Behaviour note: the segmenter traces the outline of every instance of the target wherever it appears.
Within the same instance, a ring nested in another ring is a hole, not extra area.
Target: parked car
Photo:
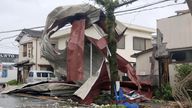
[[[33,71],[29,71],[29,74],[27,79],[27,83],[34,82],[47,81],[51,81],[49,80],[53,81],[57,81],[58,79],[59,78],[55,77],[54,73],[51,71],[44,71],[40,70],[42,71],[35,70],[31,70]]]

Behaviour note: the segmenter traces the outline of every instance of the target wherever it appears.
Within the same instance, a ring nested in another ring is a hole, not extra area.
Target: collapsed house
[[[105,33],[106,29],[105,20],[105,14],[99,9],[87,4],[83,4],[81,5],[59,7],[55,9],[48,15],[42,38],[41,48],[42,56],[48,60],[51,63],[55,70],[57,75],[62,75],[66,76],[68,81],[72,81],[82,85],[74,94],[82,100],[82,103],[86,103],[88,104],[92,102],[95,96],[99,95],[100,90],[109,89],[110,85],[110,78],[108,74],[109,70],[107,66],[107,56],[110,56],[110,52],[108,48],[107,41],[107,34]],[[132,84],[137,89],[144,85],[149,87],[149,85],[143,83],[141,84],[138,78],[134,69],[131,64],[119,55],[117,53],[117,62],[119,71],[127,74],[132,83],[129,84],[122,81],[121,85],[127,87]],[[67,24],[72,24],[70,36],[66,48],[62,50],[57,50],[53,48],[49,40],[51,36],[60,29]],[[115,29],[116,33],[116,39],[120,40],[124,32],[127,28],[123,26],[120,22],[116,22],[117,25]],[[94,27],[100,36],[93,36],[85,34],[85,29],[91,28],[89,27]],[[151,95],[150,89],[146,90],[146,94]],[[91,47],[92,53],[88,47]],[[93,64],[89,63],[93,61]]]
[[[55,9],[48,15],[42,37],[41,46],[41,53],[44,58],[47,59],[54,68],[56,75],[61,78],[64,76],[67,80],[69,83],[69,81],[79,85],[80,87],[74,92],[73,96],[78,98],[80,103],[88,104],[92,103],[95,97],[98,96],[101,90],[107,90],[111,89],[110,86],[110,77],[109,73],[107,57],[110,56],[110,52],[108,48],[108,44],[106,31],[105,18],[105,14],[99,9],[87,4],[80,5],[68,6],[63,7],[59,7]],[[142,82],[142,84],[136,75],[136,71],[129,62],[119,55],[117,53],[117,63],[119,72],[126,73],[131,81],[121,82],[121,85],[127,93],[134,90],[148,98],[152,97],[151,87],[150,84]],[[68,24],[72,25],[69,39],[67,42],[66,48],[62,50],[55,49],[51,44],[50,40],[51,36],[63,27]],[[115,27],[116,35],[116,40],[118,41],[122,38],[124,33],[127,28],[120,23],[121,22],[116,21],[116,29]],[[99,35],[95,36],[93,35],[89,35],[85,34],[85,30],[90,28],[94,28]]]

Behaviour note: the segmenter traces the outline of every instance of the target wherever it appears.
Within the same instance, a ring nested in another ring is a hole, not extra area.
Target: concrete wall
[[[175,79],[176,81],[176,77],[175,76],[177,72],[176,72],[175,68],[176,64],[172,63],[174,64],[169,64],[169,75],[170,85],[173,86],[176,84]]]
[[[191,37],[192,31],[192,18],[189,12],[188,14],[186,14],[178,16],[174,16],[169,18],[165,18],[163,19],[157,20],[157,27],[163,34],[164,39],[163,42],[167,42],[167,48],[170,49],[176,48],[191,47],[192,45],[192,35]]]
[[[136,64],[136,69],[137,75],[150,75],[151,73],[150,74],[151,68],[150,57],[152,56],[152,52],[148,52],[148,53],[143,54],[137,57]],[[158,61],[155,61],[155,70],[154,75],[158,75]]]
[[[64,36],[59,38],[58,39],[58,49],[62,50],[66,48],[67,42],[67,40],[70,38],[68,36]]]
[[[151,66],[150,57],[152,56],[152,52],[149,52],[145,53],[141,55],[136,58],[136,72],[138,73],[135,73],[139,76],[140,80],[145,81],[146,79],[146,81],[150,79],[151,71]],[[158,67],[158,61],[155,61],[154,73],[152,84],[154,85],[158,85],[158,81],[159,77],[158,79],[159,74]]]

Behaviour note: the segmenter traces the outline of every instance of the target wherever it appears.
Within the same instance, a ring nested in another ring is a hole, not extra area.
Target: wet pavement
[[[16,96],[12,95],[0,94],[0,108],[60,108],[60,107],[59,103],[55,100],[44,100],[32,98],[24,97]]]
[[[42,97],[29,95],[19,94],[2,94],[0,93],[0,108],[75,108],[73,107],[78,108],[76,107],[81,108],[86,108],[90,106],[81,105],[70,100],[67,100],[63,101],[56,99],[52,99],[56,97],[54,97],[50,98],[52,97]],[[4,89],[0,86],[0,92]]]
[[[46,97],[46,99],[33,98],[34,96],[33,97],[14,95],[0,94],[0,108],[92,108],[92,106],[79,104],[75,102],[73,102],[72,100],[68,100],[62,101],[64,100],[58,100],[50,99]]]

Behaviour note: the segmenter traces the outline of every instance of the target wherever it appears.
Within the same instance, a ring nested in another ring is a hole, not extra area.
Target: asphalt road
[[[24,97],[16,96],[12,95],[0,94],[0,108],[59,108],[59,103],[57,101],[53,100],[43,100],[32,98]]]

